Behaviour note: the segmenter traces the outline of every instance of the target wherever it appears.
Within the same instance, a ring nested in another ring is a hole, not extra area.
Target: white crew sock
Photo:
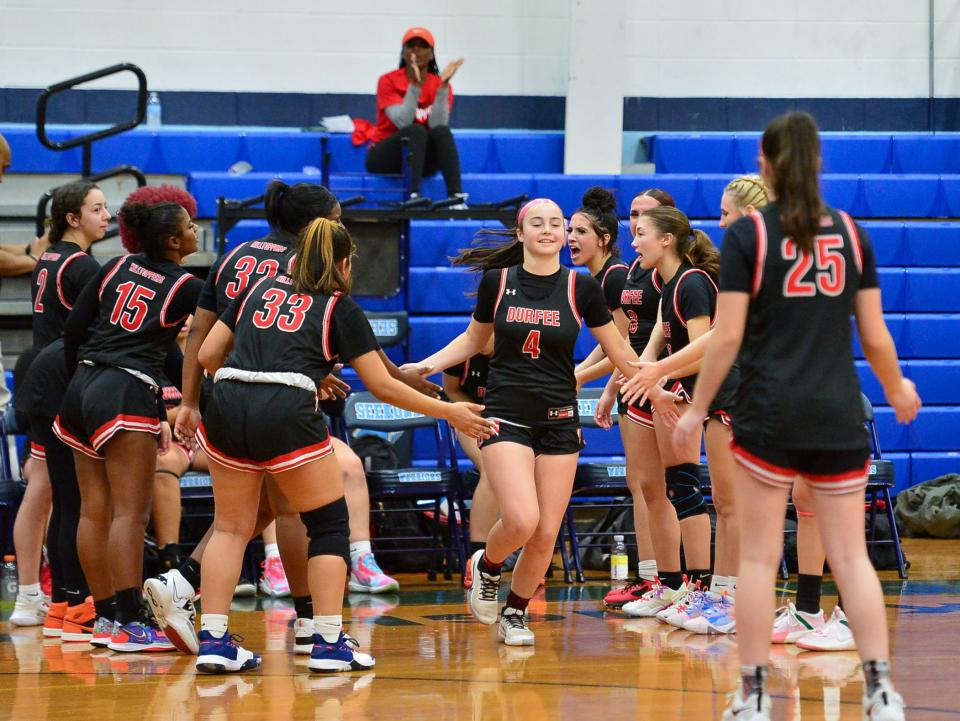
[[[314,625],[314,632],[320,635],[326,643],[335,644],[339,639],[342,629],[342,615],[316,615],[313,617]]]
[[[274,543],[270,543],[268,544],[264,544],[264,549],[267,560],[268,559],[280,556],[278,544]]]
[[[372,552],[370,540],[350,542],[350,548],[351,566],[356,566],[360,558],[364,555]]]
[[[726,590],[727,586],[727,579],[728,577],[714,573],[711,578],[710,591],[716,594],[719,594]]]
[[[227,631],[228,625],[228,616],[223,614],[209,614],[205,613],[201,615],[201,630],[206,632],[218,639],[223,638]]]
[[[653,582],[657,577],[657,565],[656,560],[642,560],[638,562],[638,576],[642,579]]]
[[[23,584],[19,585],[18,590],[19,593],[25,595],[39,595],[41,592],[41,583],[36,583],[34,584]]]

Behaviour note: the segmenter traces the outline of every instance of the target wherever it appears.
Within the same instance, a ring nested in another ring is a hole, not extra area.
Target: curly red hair
[[[152,205],[167,202],[175,203],[183,207],[193,219],[197,212],[197,201],[192,194],[181,188],[166,184],[156,186],[146,186],[139,188],[128,196],[124,203],[140,202]],[[141,251],[140,242],[136,235],[136,231],[124,223],[122,213],[118,213],[118,223],[122,244],[129,253],[137,253]]]

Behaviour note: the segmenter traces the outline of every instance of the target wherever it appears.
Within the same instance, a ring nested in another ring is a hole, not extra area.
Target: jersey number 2
[[[259,329],[268,329],[275,324],[278,329],[284,332],[294,332],[300,329],[304,321],[306,313],[313,304],[313,296],[297,294],[288,295],[285,291],[276,288],[270,288],[263,293],[264,308],[254,313],[252,317],[253,324]],[[281,316],[280,312],[285,303],[289,308],[289,313]]]
[[[528,354],[535,360],[539,358],[540,354],[540,330],[530,330],[522,346],[522,352]]]
[[[819,292],[824,295],[833,297],[838,296],[844,291],[845,283],[846,261],[841,251],[844,241],[841,235],[822,235],[815,238],[814,253],[800,253],[796,243],[788,238],[784,240],[781,247],[783,260],[794,262],[784,279],[783,291],[784,297],[813,297]],[[816,273],[813,280],[804,280],[815,263]]]
[[[37,280],[37,284],[38,288],[35,303],[33,309],[35,313],[43,313],[44,309],[42,298],[47,280],[48,274],[48,270],[44,268],[38,273]]]

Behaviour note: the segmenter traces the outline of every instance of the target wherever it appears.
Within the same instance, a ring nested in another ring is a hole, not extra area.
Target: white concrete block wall
[[[462,55],[467,61],[454,83],[458,94],[565,95],[570,42],[577,43],[577,29],[569,24],[569,3],[562,0],[371,0],[350,4],[337,0],[168,0],[160,6],[141,0],[0,0],[0,87],[40,87],[80,72],[122,61],[139,63],[158,90],[211,90],[334,93],[372,93],[378,76],[395,65],[402,33],[409,25],[423,24],[436,33],[440,63]],[[627,96],[828,97],[924,97],[927,92],[927,0],[680,0],[590,0],[620,5],[625,36],[623,60],[612,72],[624,72],[624,91]],[[960,96],[960,0],[936,0],[936,92],[942,96]]]

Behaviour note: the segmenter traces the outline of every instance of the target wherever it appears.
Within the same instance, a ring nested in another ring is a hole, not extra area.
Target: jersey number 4
[[[814,253],[801,253],[793,240],[786,239],[781,243],[782,258],[787,261],[794,261],[784,279],[783,292],[784,297],[815,297],[818,292],[824,295],[833,297],[841,295],[845,286],[846,261],[842,251],[844,241],[841,235],[822,235],[815,238]],[[809,271],[816,264],[816,273],[812,280],[806,279]]]
[[[530,330],[522,346],[522,352],[531,356],[531,358],[535,360],[539,358],[540,354],[540,330]]]
[[[132,332],[136,331],[141,327],[149,309],[148,302],[156,298],[156,291],[137,284],[132,281],[128,281],[117,285],[118,297],[110,317],[111,324],[115,325],[119,324],[123,329]]]
[[[257,264],[257,259],[252,256],[243,256],[236,261],[235,265],[236,279],[227,284],[225,291],[226,296],[232,300],[241,294],[249,285],[251,277],[255,272],[258,276],[268,275],[272,277],[278,274],[279,268],[279,262],[274,259],[266,259]]]
[[[267,329],[275,325],[280,330],[284,332],[294,332],[299,330],[302,326],[307,312],[313,304],[313,297],[308,295],[294,294],[289,294],[279,288],[270,288],[263,293],[264,308],[255,312],[252,317],[253,325],[260,329]],[[285,306],[289,309],[287,313],[281,314]]]

